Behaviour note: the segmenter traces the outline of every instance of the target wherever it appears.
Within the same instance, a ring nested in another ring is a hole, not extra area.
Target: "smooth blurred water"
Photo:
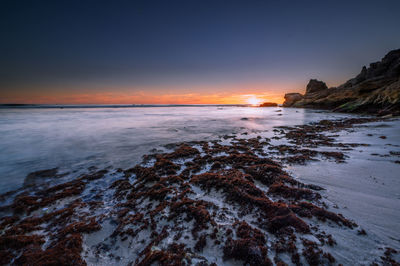
[[[153,149],[165,144],[177,142],[210,139],[227,134],[270,130],[275,126],[301,124],[328,118],[342,117],[347,115],[302,109],[280,108],[262,108],[227,106],[200,106],[182,107],[174,106],[172,107],[152,107],[114,108],[110,107],[90,108],[0,108],[0,193],[20,187],[28,173],[39,170],[59,167],[61,171],[76,172],[84,170],[91,166],[102,168],[108,166],[125,168],[130,167],[139,162],[143,154],[149,153]]]

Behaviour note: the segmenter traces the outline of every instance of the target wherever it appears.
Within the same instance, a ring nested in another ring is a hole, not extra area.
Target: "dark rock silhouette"
[[[306,90],[306,94],[317,92],[328,89],[327,84],[326,86],[325,82],[317,80],[318,79],[311,79],[307,85]]]
[[[279,105],[277,103],[269,102],[264,102],[266,103],[262,103],[259,107],[276,107]]]
[[[389,52],[380,62],[371,63],[369,67],[364,66],[360,74],[346,82],[343,86],[346,87],[353,86],[367,80],[378,78],[399,78],[400,74],[400,49]]]

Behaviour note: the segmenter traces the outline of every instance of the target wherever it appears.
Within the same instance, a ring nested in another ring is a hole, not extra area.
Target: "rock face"
[[[307,85],[306,90],[306,94],[308,94],[322,91],[328,89],[328,88],[325,82],[321,81],[319,81],[316,79],[311,79]]]
[[[334,111],[349,112],[374,113],[380,115],[388,115],[386,114],[400,115],[400,49],[389,52],[380,62],[371,63],[368,68],[364,66],[359,75],[349,80],[345,83],[335,88],[328,88],[324,82],[313,79],[311,79],[306,88],[306,92],[304,95],[291,93],[285,95],[284,107],[299,107],[329,109]]]
[[[303,95],[302,95],[299,93],[288,93],[284,95],[285,102],[283,104],[284,107],[289,107],[293,105],[296,102],[303,99]]]
[[[279,105],[277,103],[269,102],[264,102],[266,103],[262,103],[259,107],[276,107]]]
[[[346,87],[352,86],[367,80],[373,79],[378,77],[387,78],[395,78],[400,76],[400,49],[389,52],[380,62],[371,63],[368,69],[365,65],[360,73],[360,74],[346,82],[343,86]]]

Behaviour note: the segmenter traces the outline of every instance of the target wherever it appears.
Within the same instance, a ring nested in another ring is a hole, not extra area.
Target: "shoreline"
[[[337,142],[338,135],[345,131],[357,130],[356,126],[374,122],[383,123],[390,120],[379,118],[345,118],[337,121],[322,120],[318,123],[296,127],[275,127],[273,136],[269,138],[261,137],[225,135],[214,141],[198,141],[167,147],[167,153],[145,156],[142,164],[128,170],[116,169],[98,170],[71,181],[53,186],[46,184],[46,174],[38,172],[39,186],[18,191],[20,195],[12,200],[12,194],[5,194],[12,204],[1,208],[2,212],[12,214],[8,218],[3,216],[0,221],[0,243],[15,243],[2,245],[3,259],[43,262],[44,259],[61,263],[72,258],[78,264],[115,263],[126,264],[130,262],[146,264],[151,261],[181,262],[185,261],[224,264],[247,262],[251,264],[267,264],[282,261],[286,263],[349,263],[352,259],[340,257],[343,235],[369,244],[369,232],[356,225],[357,220],[349,219],[351,212],[343,216],[336,214],[344,210],[329,206],[329,199],[323,183],[316,185],[315,179],[297,177],[296,170],[287,172],[291,165],[299,165],[310,170],[310,164],[329,162],[331,168],[353,159],[349,154],[358,148],[368,148],[368,143]],[[389,263],[399,258],[392,249],[381,249],[369,263]],[[54,172],[47,172],[50,178],[59,173]],[[62,254],[61,249],[67,249],[70,254]],[[392,165],[397,166],[395,153]],[[354,258],[354,263],[361,258]]]

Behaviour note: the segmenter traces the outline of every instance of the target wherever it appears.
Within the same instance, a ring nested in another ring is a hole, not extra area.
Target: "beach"
[[[216,265],[267,265],[272,263],[301,264],[337,264],[350,265],[389,264],[399,262],[400,234],[399,184],[400,122],[397,118],[383,118],[316,110],[274,107],[220,106],[162,106],[123,108],[102,107],[92,108],[36,108],[30,109],[8,108],[0,109],[1,133],[5,137],[1,143],[1,198],[0,243],[14,243],[2,249],[2,263],[21,264],[32,261],[39,263],[57,261],[93,265],[147,265],[152,263]]]

